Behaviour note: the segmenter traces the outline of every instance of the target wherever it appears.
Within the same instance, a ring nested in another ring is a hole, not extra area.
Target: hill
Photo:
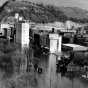
[[[44,23],[58,21],[63,21],[63,22],[69,19],[77,22],[81,21],[82,22],[88,22],[88,11],[75,7],[55,7],[50,5],[46,5],[46,6],[42,4],[36,4],[31,2],[23,1],[7,1],[0,9],[0,21],[4,20],[3,19],[3,18],[7,18],[9,16],[14,16],[14,14],[18,12],[20,15],[24,17],[24,19],[31,20],[31,21],[41,23],[41,22]]]

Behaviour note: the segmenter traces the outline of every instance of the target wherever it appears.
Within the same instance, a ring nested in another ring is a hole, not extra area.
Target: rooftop
[[[67,47],[71,47],[73,50],[74,51],[84,51],[88,50],[88,47],[83,46],[75,44],[62,44]]]

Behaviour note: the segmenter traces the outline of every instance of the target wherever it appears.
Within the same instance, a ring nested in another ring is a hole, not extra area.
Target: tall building
[[[30,43],[29,36],[29,31],[30,27],[29,22],[25,22],[21,21],[21,22],[16,23],[16,43],[20,44],[21,46],[21,48],[28,47],[29,47],[29,41]]]

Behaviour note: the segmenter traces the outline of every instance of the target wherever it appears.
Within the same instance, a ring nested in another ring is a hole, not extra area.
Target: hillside
[[[77,7],[60,7],[59,10],[63,12],[64,12],[65,15],[70,19],[76,21],[80,20],[80,21],[84,22],[88,21],[88,11],[85,10]]]
[[[88,22],[88,12],[82,9],[75,7],[57,7],[51,6],[49,5],[45,6],[42,4],[36,4],[31,2],[23,1],[10,1],[8,2],[7,2],[1,7],[0,12],[0,21],[4,20],[3,19],[3,18],[7,18],[9,16],[15,16],[13,15],[17,12],[25,18],[23,19],[27,19],[28,21],[28,19],[34,22],[44,23],[56,21],[63,21],[63,22],[67,20],[68,19],[70,19],[74,21]]]

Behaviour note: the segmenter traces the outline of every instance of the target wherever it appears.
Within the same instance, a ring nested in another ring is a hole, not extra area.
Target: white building
[[[74,28],[75,29],[83,26],[81,25],[83,24],[77,23],[69,20],[65,22],[66,29],[70,29]]]
[[[23,48],[26,47],[29,47],[29,41],[30,43],[29,36],[29,32],[30,26],[28,22],[20,22],[16,24],[16,43],[21,44],[22,49]]]
[[[5,33],[5,30],[3,29],[10,29],[11,25],[7,23],[1,23],[0,26],[0,33],[2,33],[2,37]]]

